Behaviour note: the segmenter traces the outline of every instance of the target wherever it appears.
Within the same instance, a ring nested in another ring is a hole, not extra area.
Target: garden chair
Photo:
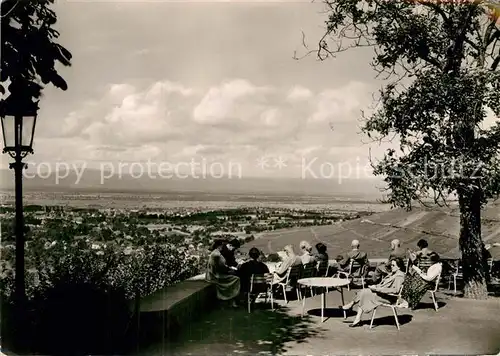
[[[394,316],[397,329],[400,330],[400,326],[397,311],[399,302],[400,302],[402,290],[403,290],[403,287],[401,287],[399,293],[397,294],[386,294],[395,298],[395,302],[393,303],[384,303],[377,307],[373,310],[370,325],[370,330],[373,326],[373,323],[378,307],[386,307],[391,308],[392,311]]]
[[[431,265],[432,267],[432,262],[430,260],[426,259],[422,260],[419,260],[418,262],[418,266],[425,274]]]
[[[320,277],[326,277],[328,276],[329,268],[329,262],[327,261],[318,261],[317,264],[317,276]]]
[[[296,291],[298,301],[301,299],[299,291],[297,287],[297,282],[300,277],[302,271],[303,265],[297,265],[289,268],[285,276],[275,283],[275,285],[281,286],[283,291],[284,298],[286,303],[288,303],[286,292],[287,288],[295,289]]]
[[[369,265],[367,264],[361,265],[358,261],[352,260],[350,262],[348,275],[353,283],[355,279],[360,278],[361,280],[363,290],[365,287],[365,280],[364,280],[368,271],[368,269]],[[348,285],[348,290],[350,290],[350,285]]]
[[[493,260],[492,258],[488,258],[487,261],[487,270],[488,268],[487,275],[487,283],[491,283],[493,276]]]
[[[304,264],[303,267],[302,273],[300,277],[301,279],[304,278],[311,278],[316,276],[317,270],[317,263],[315,262],[309,262],[311,263]],[[302,299],[302,289],[308,288],[307,287],[300,285],[296,287],[299,289],[300,296]],[[313,287],[309,287],[311,297],[315,296],[314,295]],[[305,294],[304,292],[304,296],[305,298]]]
[[[251,276],[249,291],[247,296],[248,308],[248,313],[251,313],[251,305],[259,296],[264,295],[265,297],[265,303],[267,303],[267,299],[269,296],[271,303],[271,309],[274,310],[273,291],[273,274],[268,273],[266,274],[255,274]]]
[[[431,295],[433,302],[435,311],[438,311],[438,307],[439,307],[436,300],[436,293],[438,290],[442,272],[437,276],[435,283],[435,285],[434,289],[430,290],[429,291]]]
[[[349,274],[347,272],[339,271],[338,272],[334,274],[331,278],[338,278],[345,279],[349,279]],[[327,287],[326,286],[326,290],[327,294],[329,292],[329,288]],[[349,284],[348,286],[348,291],[349,289]]]
[[[456,267],[454,272],[449,276],[449,280],[448,289],[451,289],[451,282],[453,281],[454,290],[454,294],[458,293],[457,292],[457,279],[463,279],[463,274],[461,261],[459,259],[456,264]]]

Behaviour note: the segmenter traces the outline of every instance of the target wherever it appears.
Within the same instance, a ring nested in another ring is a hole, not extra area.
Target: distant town
[[[54,241],[90,237],[97,243],[125,240],[141,240],[134,242],[150,243],[187,244],[192,249],[205,248],[216,238],[237,238],[245,242],[249,242],[269,231],[299,227],[329,225],[372,214],[368,211],[357,212],[331,211],[320,209],[305,210],[280,208],[250,208],[219,210],[208,210],[189,208],[160,210],[152,209],[116,209],[110,208],[102,209],[59,206],[28,205],[24,207],[28,244],[31,237],[43,234],[45,240]],[[0,208],[0,216],[2,227],[2,246],[14,243],[14,207],[3,204]]]

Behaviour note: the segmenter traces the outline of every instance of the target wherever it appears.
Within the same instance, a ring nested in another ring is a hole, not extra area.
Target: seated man
[[[349,272],[349,269],[351,261],[359,263],[360,269],[364,266],[369,264],[368,258],[366,253],[359,250],[360,244],[358,240],[353,240],[351,244],[352,250],[347,253],[342,259],[343,260],[338,261],[339,269],[344,272]],[[355,271],[350,271],[353,272]]]
[[[391,241],[391,252],[387,261],[382,263],[378,265],[374,273],[371,281],[375,284],[379,283],[384,276],[390,273],[389,267],[392,260],[399,258],[404,261],[406,254],[404,250],[400,246],[400,241],[396,239]]]
[[[240,277],[241,285],[241,292],[246,293],[249,291],[250,279],[253,274],[257,274],[261,275],[264,274],[269,273],[269,269],[265,263],[259,261],[261,253],[256,247],[252,247],[249,252],[249,256],[251,260],[246,262],[241,265],[238,271],[238,276]]]

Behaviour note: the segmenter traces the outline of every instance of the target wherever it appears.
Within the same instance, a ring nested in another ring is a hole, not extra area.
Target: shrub
[[[54,242],[38,239],[29,241],[26,251],[26,292],[28,300],[27,316],[30,323],[26,334],[32,351],[47,354],[96,354],[125,353],[116,347],[124,345],[132,322],[132,307],[135,297],[142,297],[166,286],[188,278],[199,273],[204,263],[204,259],[195,257],[189,254],[188,250],[167,244],[153,244],[138,247],[127,242],[121,244],[116,241],[99,244],[88,239],[74,239],[70,242],[62,241]],[[2,299],[6,313],[2,312],[2,327],[5,331],[12,324],[11,311],[13,292],[14,275],[12,270],[14,254],[9,254],[11,261],[6,261],[0,280]]]

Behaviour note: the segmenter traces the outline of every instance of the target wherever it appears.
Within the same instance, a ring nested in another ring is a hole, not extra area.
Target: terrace
[[[327,294],[327,309],[325,313],[329,318],[320,323],[320,296],[307,298],[305,316],[301,318],[302,304],[298,301],[291,301],[287,304],[280,300],[277,308],[273,311],[265,304],[257,304],[254,310],[249,315],[245,307],[235,309],[219,305],[209,310],[204,310],[197,319],[185,324],[180,332],[175,334],[168,332],[158,335],[139,347],[134,354],[141,355],[219,355],[226,354],[269,355],[282,354],[286,355],[369,354],[496,354],[500,351],[500,300],[495,298],[484,301],[476,301],[461,299],[442,292],[438,294],[440,308],[437,312],[433,310],[430,298],[424,297],[418,309],[413,311],[407,309],[399,311],[401,330],[397,331],[391,311],[387,308],[380,308],[375,319],[373,329],[369,329],[369,322],[371,315],[364,315],[365,326],[353,329],[346,324],[352,320],[352,315],[345,320],[337,305],[341,304],[339,293],[333,291]],[[167,299],[172,298],[173,294],[163,294],[164,301],[156,300],[156,305],[165,304]],[[344,291],[347,299],[352,298],[354,291]],[[144,311],[151,305],[148,301],[141,307]],[[160,324],[157,328],[164,329]]]

